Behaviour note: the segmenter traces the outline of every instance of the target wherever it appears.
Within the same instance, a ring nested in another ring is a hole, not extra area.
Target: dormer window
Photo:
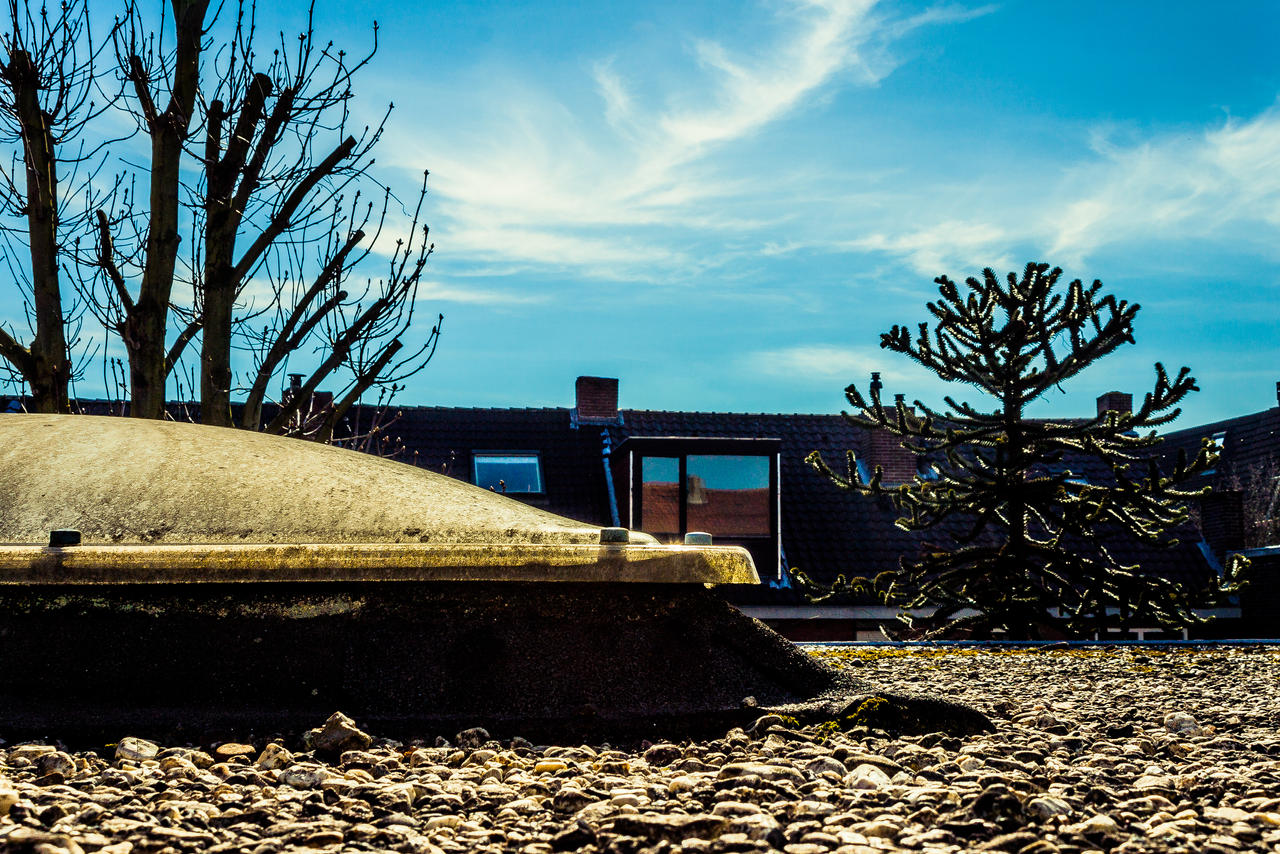
[[[741,545],[749,549],[763,578],[775,576],[780,562],[778,466],[781,442],[776,439],[751,439],[684,437],[633,437],[622,443],[614,464],[622,466],[617,478],[630,486],[621,497],[627,526],[652,534],[663,542],[679,543],[688,532],[710,532],[715,543]]]
[[[703,531],[727,537],[769,537],[771,528],[771,457],[767,455],[723,454],[691,454],[686,457],[686,525],[688,530]]]
[[[542,477],[539,454],[535,452],[513,451],[508,452],[476,451],[473,455],[473,480],[476,485],[499,493],[525,495],[539,495],[545,492]]]

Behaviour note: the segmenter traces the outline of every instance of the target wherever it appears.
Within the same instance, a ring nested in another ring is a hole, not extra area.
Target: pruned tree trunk
[[[71,370],[66,339],[58,263],[58,196],[57,165],[51,116],[42,108],[40,100],[40,76],[30,54],[26,50],[15,49],[10,52],[3,79],[11,91],[25,163],[25,203],[31,266],[32,303],[35,317],[35,333],[29,349],[23,348],[5,332],[0,351],[20,373],[30,389],[33,409],[39,412],[69,412],[68,388]]]
[[[209,0],[172,0],[176,39],[175,57],[169,102],[163,114],[156,111],[141,58],[135,54],[129,57],[129,78],[135,88],[151,140],[150,208],[145,263],[138,297],[126,315],[122,337],[129,359],[131,390],[131,416],[158,419],[164,417],[168,351],[166,337],[179,240],[179,216],[182,156],[195,106],[204,20]]]

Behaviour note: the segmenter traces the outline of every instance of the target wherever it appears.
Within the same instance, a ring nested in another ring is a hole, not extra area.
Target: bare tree
[[[406,360],[400,336],[409,328],[419,277],[432,249],[419,219],[426,188],[424,179],[406,241],[396,243],[388,276],[353,301],[343,286],[358,263],[365,260],[383,232],[392,196],[386,189],[375,226],[373,204],[361,208],[359,187],[384,124],[348,132],[352,76],[369,62],[376,50],[376,24],[371,52],[352,62],[330,43],[318,47],[310,21],[292,48],[282,39],[263,70],[255,70],[253,7],[239,7],[233,39],[217,73],[217,88],[206,112],[203,184],[198,188],[197,231],[203,230],[204,253],[197,284],[202,343],[200,381],[201,420],[227,427],[236,421],[232,408],[233,350],[239,335],[254,355],[241,426],[259,430],[265,396],[287,359],[312,341],[320,352],[303,386],[265,426],[268,431],[281,432],[320,383],[333,380],[344,366],[350,379],[316,436],[331,439],[334,424],[371,385],[388,386],[424,365],[438,340],[438,324],[422,347]],[[244,331],[260,315],[243,299],[248,288],[262,272],[271,286],[272,322],[251,334]],[[348,210],[342,202],[347,191],[354,197]],[[301,271],[317,269],[308,283]]]
[[[322,442],[332,440],[336,426],[371,387],[394,392],[397,385],[423,368],[433,355],[439,340],[442,314],[418,348],[405,355],[403,337],[411,326],[419,281],[432,249],[425,226],[420,226],[421,207],[425,194],[425,176],[406,239],[396,241],[384,278],[368,283],[355,301],[340,286],[350,270],[350,251],[365,235],[362,227],[348,233],[340,247],[334,230],[322,271],[300,297],[275,299],[276,307],[294,306],[286,318],[282,312],[257,340],[262,348],[256,353],[254,379],[243,414],[242,426],[258,430],[264,394],[271,377],[279,375],[290,354],[299,350],[310,335],[319,338],[323,357],[265,427],[267,432],[296,432],[289,427],[304,401],[310,401],[322,382],[336,378],[338,369],[345,367],[346,383],[313,430],[303,430]],[[387,194],[369,245],[375,245],[387,216]]]
[[[97,210],[97,264],[109,284],[105,297],[96,300],[95,311],[104,326],[118,334],[126,350],[130,379],[130,413],[136,417],[164,418],[166,378],[182,349],[178,345],[172,355],[166,343],[180,238],[180,198],[185,146],[195,111],[208,0],[171,0],[174,47],[165,52],[162,39],[147,30],[137,6],[130,2],[114,33],[114,44],[123,79],[132,87],[133,104],[141,129],[150,140],[148,204],[139,210],[132,184],[119,180],[109,201],[118,202],[120,213],[112,218],[105,205]],[[122,253],[112,227],[129,226],[133,240]],[[194,332],[174,342],[184,346]],[[136,297],[130,289],[130,278],[136,279]],[[167,98],[163,112],[156,104]]]
[[[70,0],[53,11],[9,0],[7,11],[8,30],[0,38],[0,133],[18,149],[7,166],[0,162],[0,212],[25,220],[24,227],[4,226],[5,259],[21,298],[32,336],[25,347],[14,332],[0,326],[0,352],[13,379],[29,388],[33,410],[44,412],[69,412],[69,386],[74,374],[72,352],[83,310],[75,304],[65,306],[60,279],[64,240],[84,223],[83,206],[75,207],[71,200],[87,195],[105,139],[92,146],[75,144],[87,125],[106,107],[92,98],[99,86],[94,67],[99,49],[92,36],[87,8],[83,0]]]
[[[350,62],[344,52],[316,42],[310,20],[293,46],[283,38],[265,61],[255,50],[255,8],[239,4],[224,44],[208,38],[215,21],[204,22],[208,1],[174,0],[175,50],[163,53],[163,40],[147,35],[135,6],[116,41],[121,67],[134,87],[140,125],[152,140],[150,204],[143,208],[127,182],[118,182],[112,209],[98,211],[98,264],[109,286],[96,290],[95,311],[126,340],[135,416],[162,417],[165,380],[178,366],[189,344],[199,338],[199,415],[203,423],[277,432],[309,432],[327,441],[350,406],[371,388],[389,389],[424,367],[439,340],[438,322],[419,347],[406,350],[402,339],[412,320],[418,283],[432,248],[420,216],[426,190],[425,179],[409,219],[408,236],[395,244],[386,276],[352,293],[346,286],[401,208],[386,188],[379,206],[360,199],[384,121],[348,132],[352,76],[374,56],[377,38],[366,56]],[[290,357],[307,361],[306,381],[263,423],[272,385],[289,366]],[[321,421],[296,418],[322,382],[340,382],[343,386]],[[160,115],[152,105],[156,85],[170,92],[170,111]],[[191,233],[190,254],[179,269],[178,226]],[[140,271],[139,297],[133,300],[126,270]],[[190,301],[184,304],[173,292],[176,282],[190,286]],[[231,405],[236,391],[247,394],[243,409]],[[171,155],[190,169],[170,169]]]

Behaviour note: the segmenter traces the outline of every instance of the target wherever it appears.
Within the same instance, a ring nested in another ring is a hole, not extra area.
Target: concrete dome
[[[601,531],[440,474],[391,460],[326,445],[235,429],[119,417],[23,414],[0,416],[0,542],[45,543],[52,528],[78,528],[85,544],[126,543],[598,543]]]
[[[235,429],[119,417],[13,414],[0,416],[0,544],[0,568],[11,572],[0,581],[325,580],[604,580],[718,582],[756,582],[758,578],[744,550],[660,546],[650,535],[631,531],[626,545],[601,546],[601,528],[564,518],[446,476],[398,462],[331,446]],[[78,529],[82,545],[66,549],[46,548],[52,529]]]

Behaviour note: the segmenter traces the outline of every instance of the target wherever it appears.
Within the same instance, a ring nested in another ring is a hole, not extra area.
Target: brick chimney
[[[1133,399],[1133,394],[1116,391],[1112,391],[1099,396],[1096,403],[1098,416],[1102,416],[1106,412],[1110,410],[1116,411],[1123,415],[1132,413]]]
[[[911,482],[917,473],[917,458],[913,453],[902,447],[898,438],[883,429],[873,429],[870,433],[866,456],[868,475],[872,474],[877,465],[883,469],[883,484],[890,485]]]
[[[1223,561],[1228,553],[1244,548],[1244,523],[1243,494],[1238,490],[1215,491],[1199,497],[1200,525],[1202,535],[1219,561]]]
[[[883,484],[888,485],[912,482],[918,470],[918,463],[916,455],[902,446],[899,438],[885,430],[873,429],[869,431],[867,447],[864,455],[868,475],[873,474],[876,466],[880,466],[883,472]],[[886,405],[887,414],[893,419],[892,409],[904,399],[903,395],[897,394],[893,408]],[[879,374],[874,372],[872,383],[879,383]],[[908,406],[908,413],[914,412],[912,408]]]
[[[585,376],[579,376],[576,381],[576,390],[575,418],[580,423],[619,423],[618,396],[619,379]]]

